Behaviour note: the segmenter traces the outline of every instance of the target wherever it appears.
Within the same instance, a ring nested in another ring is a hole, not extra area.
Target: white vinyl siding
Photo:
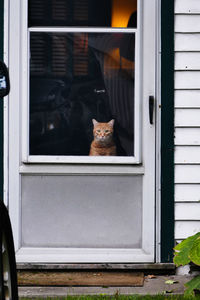
[[[191,14],[181,14],[177,13],[175,19],[175,32],[186,33],[199,33],[200,31],[200,14],[195,14],[197,15]],[[178,1],[182,1],[181,0],[178,0]],[[185,1],[186,0],[182,0],[183,1]]]
[[[175,36],[175,51],[185,52],[188,51],[194,51],[199,52],[200,50],[200,33],[176,33]]]
[[[175,186],[175,193],[176,203],[180,202],[184,204],[184,203],[191,202],[192,203],[196,202],[200,202],[200,185],[198,184],[193,184],[195,183],[184,185],[186,184],[178,184],[178,182]]]
[[[200,128],[196,127],[179,127],[175,128],[175,145],[196,146],[200,145]]]
[[[175,126],[178,127],[200,127],[200,112],[199,108],[190,108],[192,109],[186,108],[177,108],[175,111]],[[189,99],[188,100],[189,102]]]
[[[197,232],[199,231],[199,221],[194,221],[188,220],[178,221],[177,219],[176,224],[176,232],[175,230],[176,236],[176,240],[179,241],[184,239],[189,236],[193,235]]]
[[[200,87],[200,71],[193,70],[191,71],[180,71],[176,70],[175,75],[175,89],[199,89]],[[189,102],[189,99],[188,100]]]
[[[200,9],[199,0],[176,0],[175,5],[175,9],[176,13],[182,14],[180,13],[187,14],[200,14]]]
[[[175,108],[200,108],[200,90],[176,90],[175,93]],[[190,99],[189,101],[187,100]],[[199,54],[200,56],[200,53]]]
[[[186,184],[191,183],[200,184],[200,166],[199,164],[194,165],[192,164],[190,165],[187,163],[183,164],[176,164],[175,169],[175,185],[176,183],[181,184]]]
[[[175,63],[175,68],[178,72],[178,70],[182,71],[187,70],[200,70],[200,53],[198,52],[191,53],[183,52],[178,52],[176,53],[175,54],[175,59],[176,65]]]
[[[180,164],[200,164],[200,154],[199,156],[200,150],[200,146],[193,146],[195,147],[189,146],[178,146],[176,147],[175,158],[175,163]]]
[[[194,203],[190,203],[190,202],[188,203],[176,203],[175,208],[176,213],[175,216],[177,221],[179,220],[183,221],[184,220],[199,221],[200,210],[200,206],[198,202]]]
[[[200,230],[200,1],[196,0],[176,0],[175,3],[175,238],[177,242],[195,233]]]

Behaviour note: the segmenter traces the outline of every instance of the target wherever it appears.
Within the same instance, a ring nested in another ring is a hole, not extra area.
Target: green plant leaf
[[[200,266],[200,237],[198,237],[194,242],[192,247],[189,252],[189,257],[192,262],[197,265]]]
[[[177,245],[174,249],[175,250],[174,255],[174,262],[176,265],[177,266],[183,266],[188,264],[191,260],[189,256],[190,251],[193,246],[195,240],[200,237],[200,232],[198,232],[198,233],[190,237],[189,237]]]
[[[196,276],[198,277],[195,277],[184,285],[188,288],[187,289],[184,294],[186,296],[194,296],[194,290],[200,290],[200,276]]]

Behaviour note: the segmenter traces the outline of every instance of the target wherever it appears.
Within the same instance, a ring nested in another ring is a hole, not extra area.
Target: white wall
[[[199,231],[200,231],[200,0],[176,0],[175,3],[175,221],[175,239],[180,240]]]

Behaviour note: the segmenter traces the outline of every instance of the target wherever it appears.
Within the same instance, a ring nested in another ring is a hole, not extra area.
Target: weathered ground
[[[142,295],[147,295],[166,294],[164,295],[183,294],[184,292],[184,284],[191,278],[189,275],[179,276],[175,275],[167,276],[161,276],[149,275],[144,277],[145,278],[143,287],[83,287],[85,286],[77,287],[19,287],[19,297],[30,297],[30,299],[36,297],[56,297],[56,296],[60,297],[70,295],[98,295],[102,294],[113,295],[117,294],[126,295],[131,295],[135,294]],[[166,281],[168,281],[171,280],[171,284],[167,284]]]

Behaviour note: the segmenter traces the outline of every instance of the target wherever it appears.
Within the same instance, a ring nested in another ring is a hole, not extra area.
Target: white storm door
[[[84,0],[80,6],[78,0],[64,1],[51,1],[51,5],[43,0],[24,0],[20,3],[10,0],[8,25],[9,35],[7,48],[12,91],[9,97],[9,106],[4,109],[7,119],[5,137],[9,146],[7,172],[7,193],[17,253],[17,262],[71,263],[97,263],[101,262],[126,263],[154,262],[155,250],[155,112],[151,123],[149,116],[149,96],[155,96],[156,44],[156,0],[96,1]],[[88,156],[93,132],[92,118],[103,124],[114,118],[115,122],[113,138],[117,148],[115,156]]]

